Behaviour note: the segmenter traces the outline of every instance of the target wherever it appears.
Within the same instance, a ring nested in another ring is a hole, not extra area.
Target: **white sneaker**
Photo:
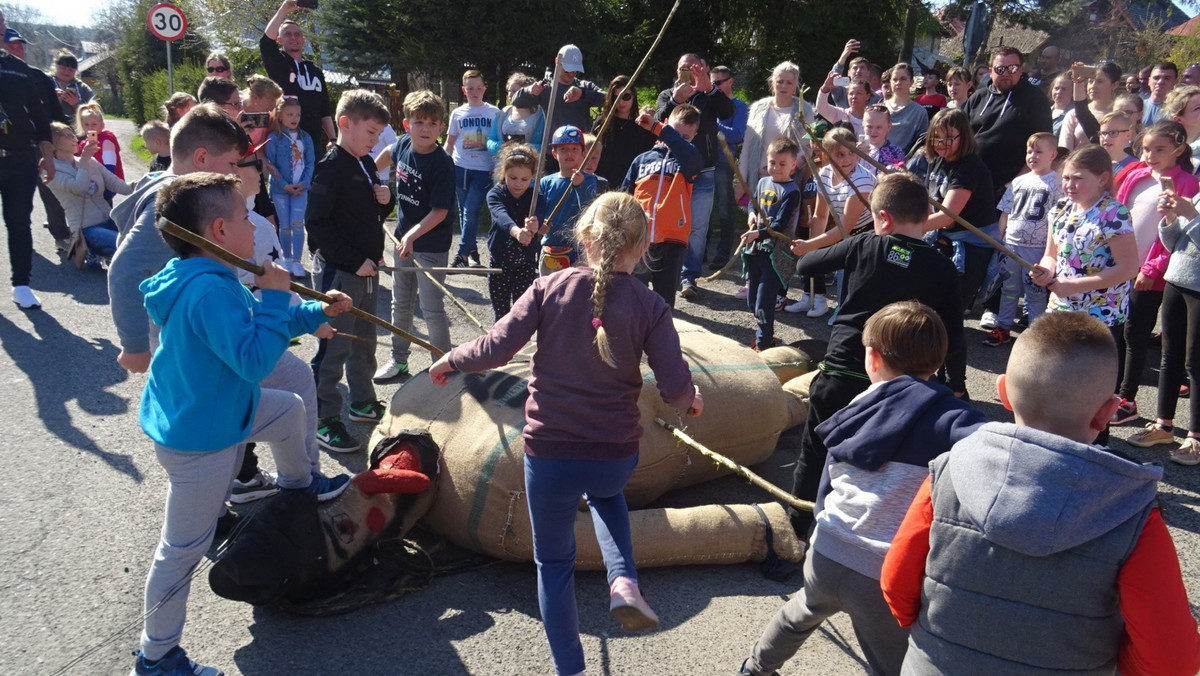
[[[997,315],[990,311],[984,311],[981,317],[979,324],[980,328],[987,331],[995,330],[999,328]]]
[[[784,307],[784,311],[791,313],[799,313],[809,311],[812,307],[812,296],[808,293],[804,293],[799,300]]]
[[[28,286],[24,285],[14,287],[12,293],[12,300],[22,309],[36,309],[41,307],[41,302]]]
[[[401,375],[408,375],[409,371],[407,363],[399,363],[393,357],[375,372],[372,380],[377,383],[382,383],[393,379]]]
[[[292,276],[302,278],[307,277],[308,273],[300,261],[294,261],[291,265],[290,269]]]
[[[806,314],[807,317],[816,318],[825,315],[829,310],[827,298],[823,295],[816,295],[813,300],[812,307]]]
[[[735,293],[733,298],[743,300],[748,297],[748,285],[742,285]]]

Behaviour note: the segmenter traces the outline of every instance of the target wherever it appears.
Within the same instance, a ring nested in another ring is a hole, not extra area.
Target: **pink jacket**
[[[1156,239],[1140,269],[1141,273],[1154,280],[1153,291],[1162,291],[1165,287],[1164,276],[1171,253],[1162,245],[1161,240]],[[1191,198],[1200,193],[1200,180],[1180,167],[1176,166],[1163,174],[1174,181],[1176,194],[1184,197]],[[1151,169],[1146,165],[1131,171],[1124,179],[1117,191],[1117,200],[1128,206],[1128,200],[1135,186],[1144,179],[1151,178]]]

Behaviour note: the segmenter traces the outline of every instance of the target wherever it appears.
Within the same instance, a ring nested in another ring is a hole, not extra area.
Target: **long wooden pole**
[[[461,310],[472,323],[476,325],[481,332],[486,333],[487,331],[480,322],[458,298],[453,294],[431,274],[430,270],[421,265],[415,258],[411,259],[415,269],[423,273],[428,280],[447,298]],[[401,245],[394,235],[386,226],[383,227],[385,234],[398,249]]]
[[[224,262],[258,276],[264,274],[263,267],[249,262],[239,257],[220,246],[193,233],[164,218],[159,218],[156,224],[157,228],[220,258]],[[444,351],[374,315],[353,306],[349,312],[355,316],[387,330],[400,337],[431,352],[436,359],[443,355]],[[293,281],[289,288],[301,296],[331,304],[337,302],[334,298],[303,286]]]
[[[743,466],[729,458],[707,448],[675,426],[661,418],[655,418],[655,423],[671,432],[674,436],[685,444],[744,478],[754,485],[766,491],[794,508],[811,512],[815,510],[815,503],[797,498],[759,476]]]
[[[533,191],[530,209],[529,217],[535,217],[540,191],[540,183],[539,176],[545,175],[545,161],[553,131],[552,119],[559,92],[559,83],[562,70],[561,61],[556,54],[548,105],[545,111],[544,130],[541,145],[539,149],[538,176],[535,176],[532,187]]]

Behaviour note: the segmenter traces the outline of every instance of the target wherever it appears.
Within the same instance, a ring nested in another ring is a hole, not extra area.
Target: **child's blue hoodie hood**
[[[289,294],[265,289],[260,302],[237,279],[233,269],[209,258],[172,259],[160,272],[140,284],[150,318],[162,328],[159,351],[155,352],[139,410],[142,428],[155,442],[179,451],[214,452],[245,440],[252,428],[260,391],[257,383],[271,373],[292,336],[313,331],[326,319],[319,303],[309,302],[289,308]]]

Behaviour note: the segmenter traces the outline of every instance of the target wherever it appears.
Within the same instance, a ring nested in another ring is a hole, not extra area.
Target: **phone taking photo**
[[[297,7],[307,9],[314,10],[318,8],[318,0],[297,0]]]
[[[243,124],[249,124],[250,127],[260,129],[269,127],[270,123],[270,112],[265,112],[249,113],[243,112],[241,117]]]
[[[677,71],[677,81],[682,84],[684,83],[695,86],[695,80],[690,68],[679,68]]]
[[[1176,188],[1174,182],[1172,178],[1163,175],[1160,179],[1160,185],[1164,191],[1169,191],[1174,192]]]

